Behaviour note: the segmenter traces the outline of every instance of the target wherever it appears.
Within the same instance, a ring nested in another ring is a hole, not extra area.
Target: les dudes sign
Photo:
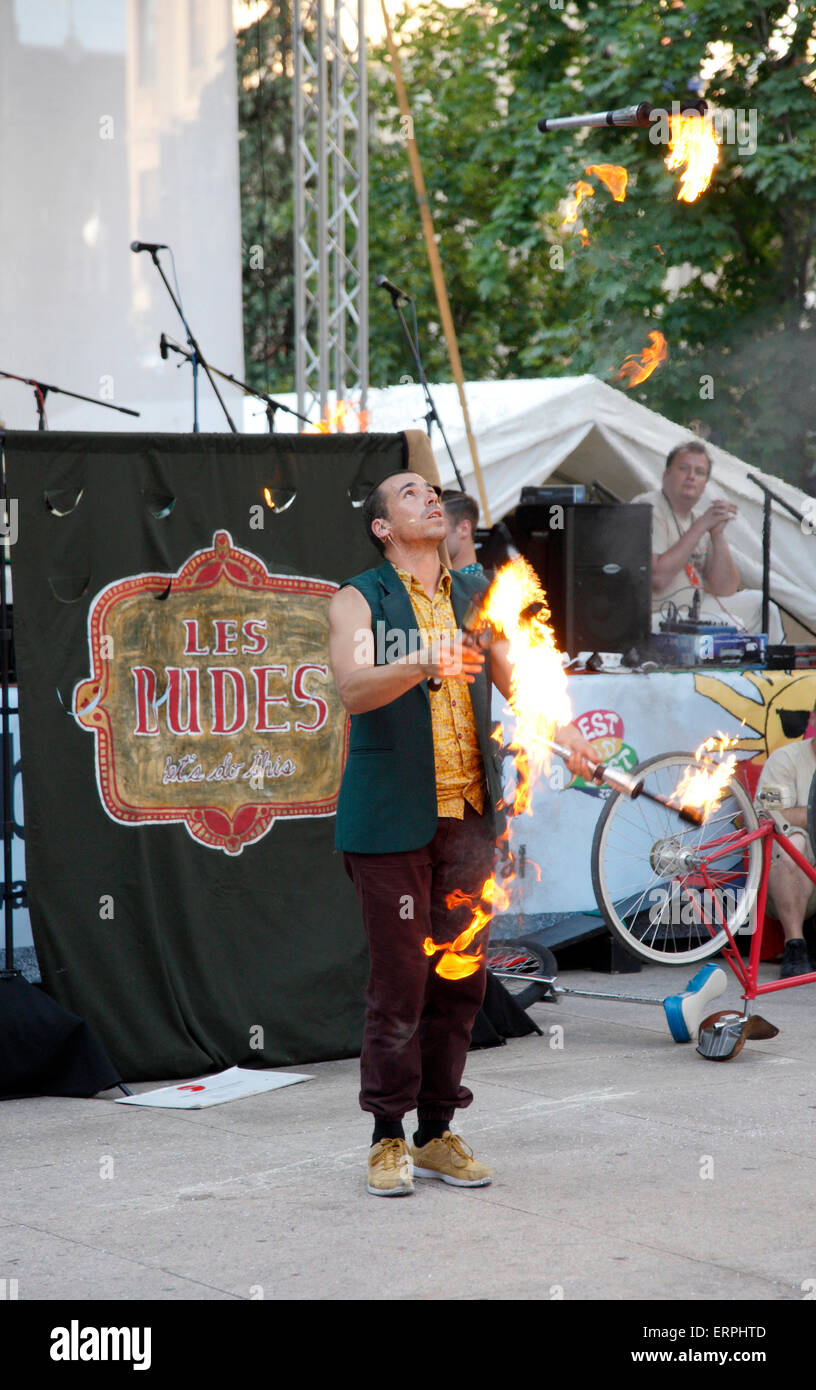
[[[328,669],[328,601],[337,586],[323,581],[269,573],[257,556],[234,547],[227,531],[217,531],[210,549],[193,554],[176,575],[142,574],[112,583],[93,600],[87,621],[92,675],[74,689],[73,709],[79,724],[94,734],[98,791],[109,817],[123,824],[182,822],[198,842],[234,855],[266,833],[279,816],[326,816],[334,814],[348,739],[348,721]]]

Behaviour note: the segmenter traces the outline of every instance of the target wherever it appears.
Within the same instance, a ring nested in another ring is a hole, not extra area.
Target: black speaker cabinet
[[[625,652],[634,647],[643,654],[649,643],[651,626],[651,508],[645,504],[564,506],[519,505],[507,523],[517,547],[535,569],[546,592],[552,615],[551,621],[559,648],[574,657],[580,650]]]

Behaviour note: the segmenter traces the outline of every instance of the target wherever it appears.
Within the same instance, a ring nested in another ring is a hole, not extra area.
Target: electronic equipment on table
[[[652,635],[652,653],[666,665],[692,667],[705,664],[728,665],[764,665],[767,642],[767,634],[751,634],[723,625],[707,624],[676,623],[667,625],[681,630],[664,631]]]
[[[802,645],[772,644],[767,647],[766,656],[766,668],[774,670],[795,670],[816,668],[816,645]]]

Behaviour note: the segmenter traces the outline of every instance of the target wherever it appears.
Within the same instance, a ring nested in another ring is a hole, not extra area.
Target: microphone
[[[386,289],[394,300],[401,299],[413,303],[411,297],[400,289],[384,276],[380,275],[376,277],[375,282],[378,287]]]
[[[162,332],[160,340],[160,355],[163,360],[168,360],[168,341],[165,334]]]
[[[130,248],[132,252],[137,253],[143,251],[147,251],[153,253],[161,249],[170,249],[166,244],[156,243],[147,243],[139,241],[135,241],[130,244]]]

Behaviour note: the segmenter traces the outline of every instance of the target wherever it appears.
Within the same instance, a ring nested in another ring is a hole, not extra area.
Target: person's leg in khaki
[[[779,978],[792,978],[813,970],[804,938],[803,927],[805,918],[816,903],[816,894],[813,883],[797,865],[777,845],[774,849],[769,878],[769,909],[778,919],[783,929],[785,945]],[[792,830],[789,837],[796,848],[812,863],[814,856],[806,833]]]

